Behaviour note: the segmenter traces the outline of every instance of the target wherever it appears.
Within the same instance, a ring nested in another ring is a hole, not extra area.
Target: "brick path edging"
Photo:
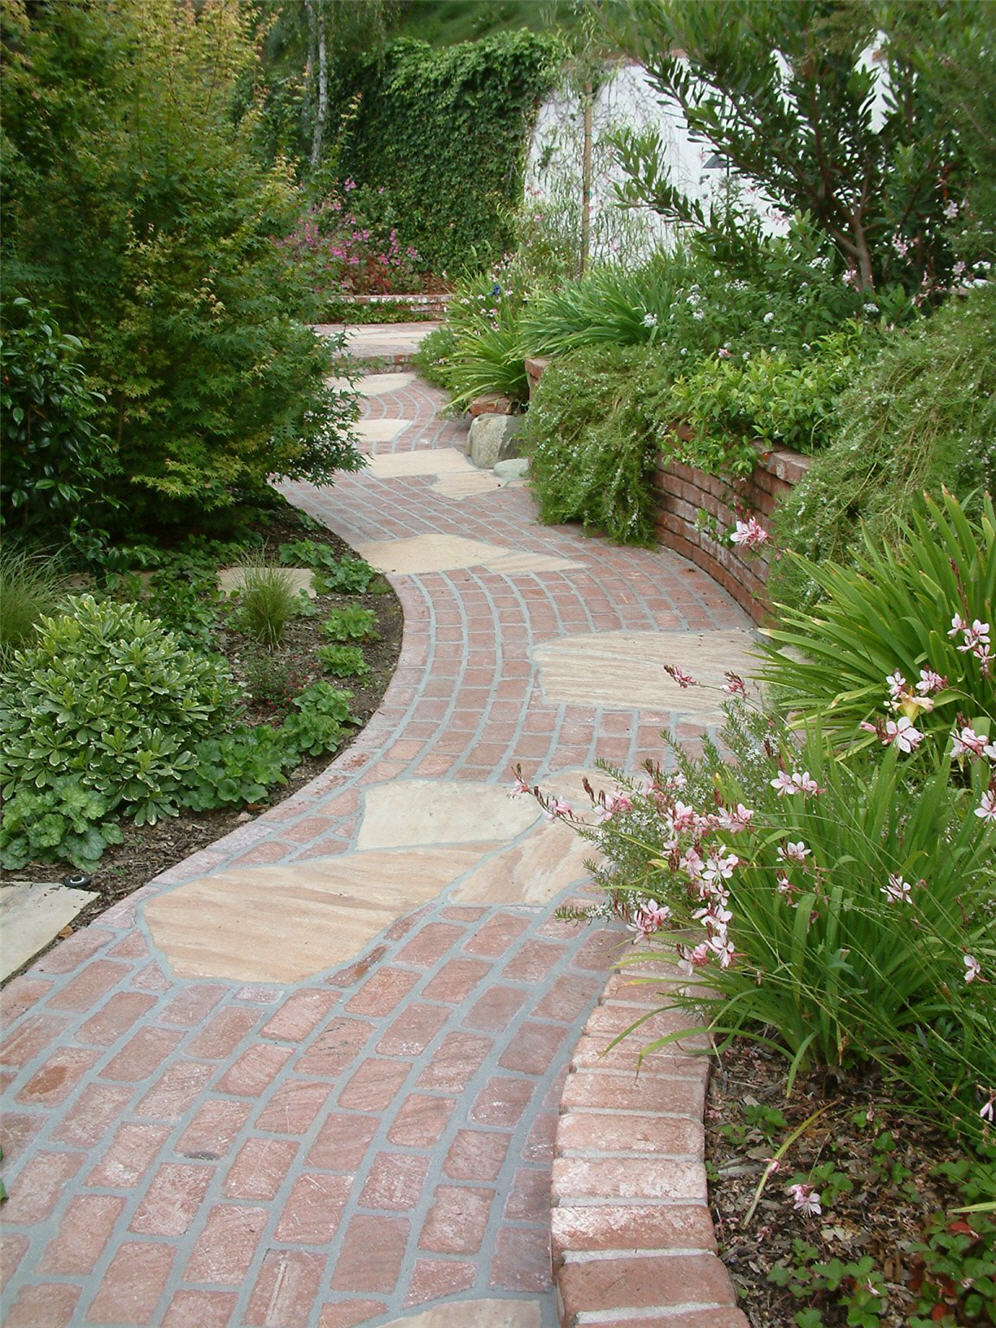
[[[554,1153],[551,1202],[553,1276],[562,1328],[600,1324],[620,1328],[750,1328],[745,1315],[736,1308],[734,1285],[716,1253],[716,1241],[707,1199],[703,1116],[709,1067],[707,1035],[701,1029],[638,1060],[640,1051],[659,1037],[688,1028],[688,1017],[665,1009],[667,984],[688,982],[673,964],[641,962],[611,976],[574,1052],[561,1101]],[[640,1026],[614,1047],[613,1040],[639,1022]]]

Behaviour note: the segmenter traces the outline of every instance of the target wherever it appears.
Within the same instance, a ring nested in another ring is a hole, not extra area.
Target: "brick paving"
[[[699,1224],[702,1199],[682,1104],[669,1156],[649,1160],[659,1140],[627,1050],[597,1055],[614,1011],[597,1003],[625,933],[574,927],[554,917],[557,899],[534,905],[457,903],[448,891],[396,921],[355,959],[294,983],[178,977],[144,917],[147,901],[207,873],[264,864],[285,869],[353,851],[366,791],[387,781],[440,780],[507,786],[514,761],[539,780],[606,760],[631,768],[659,752],[658,733],[670,714],[547,701],[531,656],[535,646],[576,632],[735,629],[745,616],[706,576],[670,553],[617,548],[568,528],[538,526],[527,487],[513,485],[453,500],[421,474],[398,480],[360,472],[327,489],[288,485],[292,499],[354,544],[443,533],[572,562],[562,570],[502,573],[482,564],[392,578],[406,613],[402,657],[381,709],[354,744],[306,789],[162,876],[59,945],[1,992],[3,1026],[4,1315],[6,1328],[112,1325],[154,1328],[328,1328],[384,1324],[450,1305],[453,1324],[487,1323],[456,1311],[502,1301],[538,1328],[559,1322],[551,1271],[550,1204],[558,1114],[565,1099],[556,1184],[567,1195],[587,1147],[619,1163],[620,1128],[598,1103],[639,1112],[642,1134],[623,1154],[630,1187],[612,1200],[622,1225],[665,1189],[672,1226],[691,1203]],[[436,416],[441,397],[416,381],[367,400],[367,418],[403,420],[396,437],[375,451],[466,447],[465,426]],[[659,1252],[636,1268],[582,1259],[569,1266],[570,1293],[609,1323],[619,1275],[633,1276],[632,1319],[646,1323],[660,1277],[684,1278]],[[561,1255],[582,1223],[565,1208],[555,1232]],[[705,1235],[696,1244],[704,1281],[721,1282]],[[686,1323],[735,1323],[726,1310]],[[657,1076],[665,1107],[676,1078]]]

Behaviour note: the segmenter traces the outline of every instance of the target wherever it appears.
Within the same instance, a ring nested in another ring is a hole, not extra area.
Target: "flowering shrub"
[[[336,193],[309,208],[290,235],[276,242],[277,249],[289,264],[301,269],[307,284],[313,292],[317,309],[323,313],[338,296],[359,294],[412,293],[417,287],[418,252],[412,247],[403,245],[395,227],[375,228],[365,223],[350,202],[350,195],[357,187],[351,179],[345,179],[341,194]]]
[[[945,1113],[950,1124],[978,1137],[986,1125],[985,1104],[996,1080],[996,952],[992,934],[994,815],[982,810],[992,775],[987,758],[972,758],[961,789],[948,778],[949,750],[937,742],[923,783],[910,784],[900,752],[893,746],[876,760],[835,761],[817,728],[808,729],[801,744],[782,722],[733,702],[722,737],[725,751],[709,741],[698,760],[671,743],[672,767],[652,766],[641,781],[616,776],[614,793],[588,790],[591,812],[578,815],[562,800],[543,799],[549,814],[572,823],[599,848],[606,862],[595,874],[614,911],[624,915],[640,941],[669,934],[690,975],[700,972],[708,981],[672,998],[677,1005],[704,1013],[717,1038],[744,1034],[784,1051],[791,1063],[789,1084],[799,1068],[876,1060],[910,1087],[921,1106]]]

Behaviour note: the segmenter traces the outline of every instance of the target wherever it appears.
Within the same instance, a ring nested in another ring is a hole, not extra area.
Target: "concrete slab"
[[[749,654],[755,644],[753,634],[747,630],[696,632],[664,631],[652,632],[618,632],[572,636],[543,644],[532,651],[547,701],[666,712],[712,723],[720,720],[726,670],[748,675],[756,663]],[[666,673],[664,665],[675,665],[695,679],[698,685],[682,688]]]
[[[313,572],[307,568],[288,567],[279,569],[288,576],[292,593],[304,593],[310,598],[316,598],[317,594],[313,584]],[[247,571],[254,570],[243,567],[233,567],[220,570],[218,580],[223,591],[228,594],[233,594],[242,589]]]
[[[410,421],[396,418],[360,419],[354,426],[357,435],[361,442],[367,442],[372,444],[393,442],[405,428],[409,427]]]
[[[358,379],[354,386],[356,390],[366,397],[370,397],[382,395],[409,387],[416,379],[416,374],[408,372],[372,374],[365,375]]]
[[[92,892],[65,887],[58,883],[14,882],[0,887],[0,979],[5,979],[19,969],[53,940],[95,896]]]
[[[143,910],[153,937],[177,975],[187,978],[224,978],[247,982],[296,982],[357,957],[387,926],[431,899],[479,863],[481,848],[453,846],[358,853],[279,866],[235,869],[196,879],[146,902]]]
[[[470,782],[424,780],[395,781],[370,788],[365,794],[363,819],[357,842],[359,851],[389,847],[396,848],[423,845],[477,844],[494,841],[504,843],[517,837],[541,820],[541,809],[533,799],[509,797],[507,790],[493,784]]]
[[[541,1328],[541,1307],[539,1302],[488,1299],[462,1302],[450,1302],[416,1315],[390,1321],[384,1328]]]
[[[584,564],[560,557],[517,551],[458,536],[428,534],[399,540],[380,541],[357,544],[357,552],[379,571],[416,575],[429,572],[452,570],[482,565],[509,575],[527,572],[561,571],[584,566]]]
[[[458,500],[493,491],[500,486],[494,475],[481,471],[472,464],[465,454],[456,449],[447,448],[435,450],[422,449],[417,451],[374,455],[370,460],[367,471],[379,479],[398,479],[436,475],[432,489],[447,498]]]

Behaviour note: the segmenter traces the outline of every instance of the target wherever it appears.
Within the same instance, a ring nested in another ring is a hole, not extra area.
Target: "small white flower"
[[[771,310],[765,313],[762,321],[766,324],[770,324],[774,319],[775,315]]]
[[[658,326],[658,319],[655,313],[649,312],[644,315],[642,322],[643,326],[650,328]]]

